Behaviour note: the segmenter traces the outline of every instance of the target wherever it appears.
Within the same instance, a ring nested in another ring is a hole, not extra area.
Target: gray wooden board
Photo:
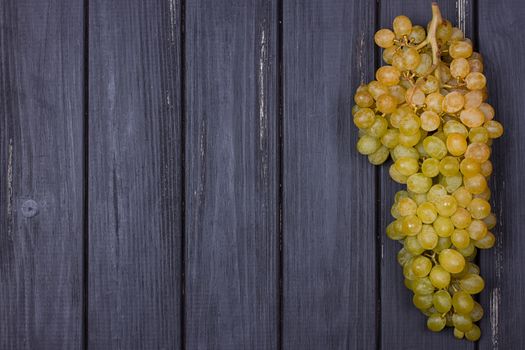
[[[0,349],[78,349],[82,344],[83,280],[82,276],[83,198],[83,12],[82,1],[5,0],[0,2],[0,226]]]
[[[382,166],[380,177],[381,205],[381,234],[382,244],[381,275],[381,343],[383,349],[434,349],[438,350],[447,349],[474,349],[475,345],[466,341],[459,341],[455,339],[450,329],[440,333],[432,333],[426,329],[426,317],[417,310],[411,301],[413,293],[404,287],[402,269],[396,261],[396,254],[402,245],[389,239],[385,233],[385,228],[393,219],[390,214],[390,209],[393,202],[395,193],[399,190],[406,189],[406,185],[399,185],[390,178],[388,172],[389,163]],[[403,14],[411,18],[414,24],[419,24],[425,27],[431,18],[431,2],[416,0],[394,0],[381,2],[379,11],[380,15],[379,27],[392,28],[392,22],[395,16]],[[467,14],[472,12],[472,5],[463,1],[461,5],[456,1],[440,1],[439,4],[443,17],[451,20],[454,25],[458,25],[458,18],[462,18],[468,34],[472,29],[472,16],[458,15],[458,9],[463,8]],[[383,64],[380,56],[377,62]]]
[[[360,82],[372,76],[374,52],[372,38],[374,31],[375,1],[319,1],[285,1],[283,15],[283,79],[284,85],[283,186],[283,349],[372,349],[376,348],[376,280],[375,169],[355,151],[357,135],[352,119],[353,92]]]
[[[182,203],[181,182],[182,156],[181,134],[180,55],[180,1],[90,0],[89,5],[89,212],[88,346],[93,349],[175,349],[181,346],[181,207]]]
[[[525,123],[521,121],[523,117],[523,102],[525,98],[525,63],[524,59],[525,51],[520,32],[525,25],[525,7],[522,1],[479,1],[478,24],[479,47],[484,57],[484,66],[489,92],[489,101],[496,109],[495,119],[500,121],[506,130],[504,136],[494,142],[492,159],[494,167],[494,174],[491,181],[493,211],[498,217],[498,225],[493,231],[497,239],[496,247],[480,254],[482,272],[486,278],[486,289],[480,297],[486,313],[482,325],[484,335],[479,344],[479,349],[525,349],[524,333],[525,329],[524,303],[525,287],[525,265],[523,225],[525,221],[525,209],[523,202],[525,195],[525,185],[522,178],[524,171],[524,148]]]
[[[395,191],[401,188],[388,178],[387,166],[376,168],[356,152],[357,133],[351,119],[352,96],[358,84],[371,80],[380,57],[372,38],[377,27],[390,26],[395,15],[404,14],[423,25],[431,18],[430,1],[410,0],[373,1],[255,0],[244,1],[5,0],[0,3],[0,349],[169,349],[525,349],[523,337],[524,241],[519,235],[524,219],[522,172],[521,117],[525,75],[524,50],[519,40],[519,28],[524,26],[525,8],[520,1],[450,0],[439,2],[444,16],[461,25],[484,56],[491,102],[507,133],[494,143],[493,207],[499,219],[496,248],[479,253],[480,269],[488,284],[479,299],[486,311],[479,345],[455,340],[450,332],[435,335],[426,330],[424,317],[413,306],[395,258],[399,246],[384,236]]]
[[[279,315],[279,222],[278,218],[279,178],[278,64],[277,1],[252,0],[239,2],[229,1],[198,0],[187,2],[185,14],[186,110],[186,244],[185,249],[186,263],[185,314],[186,348],[191,349],[276,349],[278,345]]]

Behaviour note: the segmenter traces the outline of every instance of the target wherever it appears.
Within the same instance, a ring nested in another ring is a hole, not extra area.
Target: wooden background
[[[480,299],[487,313],[481,324],[483,336],[478,344],[455,340],[450,332],[435,335],[425,330],[425,318],[413,307],[395,259],[397,244],[386,239],[384,233],[394,192],[399,188],[388,177],[386,167],[375,168],[355,151],[357,133],[351,119],[352,93],[359,83],[370,80],[381,59],[372,39],[376,28],[390,25],[395,14],[407,14],[417,23],[426,24],[430,17],[430,1],[416,0],[0,0],[0,349],[491,349],[514,350],[525,349],[525,263],[523,226],[525,222],[524,141],[525,59],[522,30],[525,25],[525,5],[519,0],[439,1],[443,14],[464,29],[484,56],[492,103],[507,132],[494,146],[493,204],[499,219],[496,248],[482,252],[479,262],[488,284]]]

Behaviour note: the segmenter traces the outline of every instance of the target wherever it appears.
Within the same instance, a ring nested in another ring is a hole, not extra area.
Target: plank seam
[[[381,179],[382,173],[378,167],[374,167],[375,181],[375,231],[376,235],[375,239],[376,269],[376,286],[375,290],[376,296],[376,347],[378,350],[382,348],[382,294],[382,285],[381,281],[382,277],[381,271],[382,255],[382,213],[381,200],[382,196]],[[380,0],[376,0],[375,4],[374,33],[380,29],[380,20],[381,16],[380,9],[381,9]],[[379,48],[374,45],[375,49],[373,50],[374,60],[374,70],[377,70],[381,64],[381,53]]]
[[[278,75],[277,79],[278,109],[278,121],[277,125],[278,139],[278,206],[278,241],[279,247],[278,260],[278,294],[279,298],[278,303],[278,337],[277,341],[279,349],[283,350],[284,304],[284,272],[283,219],[284,215],[283,211],[284,185],[283,177],[284,161],[284,140],[283,136],[284,128],[284,91],[283,68],[284,36],[283,32],[284,28],[283,20],[284,6],[284,0],[277,0],[277,19],[278,23],[277,44],[277,57]]]
[[[180,100],[180,117],[181,163],[181,183],[180,187],[181,199],[181,252],[180,298],[180,349],[186,349],[186,283],[186,219],[186,162],[186,87],[186,49],[185,26],[185,20],[186,0],[181,0],[180,7]]]
[[[89,258],[89,0],[83,0],[84,21],[83,26],[83,66],[83,114],[84,118],[83,123],[83,158],[84,167],[83,190],[84,194],[83,205],[83,259],[82,263],[83,267],[83,291],[82,308],[83,312],[82,319],[82,346],[84,350],[87,350],[89,346]]]

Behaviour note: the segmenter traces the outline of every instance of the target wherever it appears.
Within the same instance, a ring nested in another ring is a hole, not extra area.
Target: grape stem
[[[432,19],[429,27],[428,34],[424,41],[415,48],[419,50],[429,44],[430,44],[432,52],[432,60],[433,64],[430,72],[434,71],[439,65],[441,61],[440,58],[440,52],[437,40],[436,34],[438,26],[442,23],[442,18],[440,10],[438,5],[435,1],[432,4]]]

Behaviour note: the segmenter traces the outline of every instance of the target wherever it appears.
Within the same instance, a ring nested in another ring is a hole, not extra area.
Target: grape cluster
[[[386,227],[387,236],[403,244],[396,258],[403,269],[406,287],[413,292],[413,304],[427,316],[427,328],[437,332],[443,330],[445,326],[454,327],[454,336],[472,341],[477,341],[482,333],[476,323],[483,315],[482,306],[472,298],[483,290],[484,282],[474,261],[478,249],[492,248],[496,238],[491,231],[497,222],[489,203],[491,193],[487,183],[493,169],[490,159],[492,140],[502,136],[503,126],[494,119],[495,110],[487,101],[486,79],[483,73],[483,59],[460,29],[452,26],[449,21],[442,19],[438,6],[433,4],[433,17],[427,28],[413,24],[407,16],[397,16],[393,22],[393,30],[381,29],[374,35],[375,43],[383,49],[382,56],[387,64],[376,70],[376,79],[358,88],[354,96],[353,121],[359,129],[358,151],[376,165],[383,164],[390,156],[393,160],[388,172],[394,181],[406,185],[406,190],[397,192],[391,213],[395,220]]]

